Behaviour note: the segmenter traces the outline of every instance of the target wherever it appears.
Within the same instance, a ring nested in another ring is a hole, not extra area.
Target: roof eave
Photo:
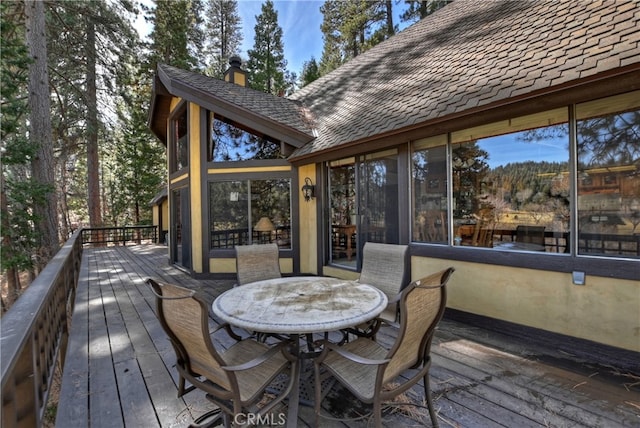
[[[367,151],[376,150],[426,137],[454,131],[506,119],[613,95],[640,89],[640,63],[635,63],[630,65],[606,71],[596,75],[563,83],[555,86],[534,91],[514,97],[500,100],[393,130],[344,143],[338,146],[299,155],[294,154],[287,159],[294,165],[299,165],[334,160],[338,157],[344,157],[362,153],[364,143]]]
[[[170,78],[159,66],[157,75],[159,80],[170,94],[187,100],[193,102],[218,114],[232,121],[248,125],[256,131],[264,134],[295,147],[299,148],[303,146],[314,138],[313,136],[249,110],[228,102],[208,92],[198,89],[179,80]]]

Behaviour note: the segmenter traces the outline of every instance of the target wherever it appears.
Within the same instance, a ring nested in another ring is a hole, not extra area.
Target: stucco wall
[[[201,173],[201,162],[200,155],[201,151],[200,130],[200,107],[193,103],[189,103],[189,154],[190,200],[191,226],[192,268],[194,272],[199,273],[203,272],[203,262],[202,258],[203,244],[201,237],[203,236],[202,212],[203,208],[202,204],[201,183],[202,178]]]
[[[412,257],[412,280],[452,265],[456,270],[449,283],[447,307],[589,340],[613,346],[640,352],[640,285],[636,281],[587,276],[585,286],[573,285],[571,274],[473,263]]]
[[[235,258],[209,258],[209,271],[212,273],[236,273],[236,262]],[[293,260],[290,258],[280,258],[279,260],[280,268],[281,272],[285,274],[293,272]]]
[[[314,198],[309,201],[305,201],[300,194],[299,210],[300,228],[299,226],[300,240],[300,271],[303,273],[317,273],[317,244],[318,240],[317,231],[317,203],[318,199]],[[299,188],[291,190],[300,192],[305,177],[311,178],[313,183],[316,184],[316,176],[315,165],[306,165],[298,169],[298,176]]]

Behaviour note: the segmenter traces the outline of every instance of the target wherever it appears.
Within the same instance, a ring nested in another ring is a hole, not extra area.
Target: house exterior
[[[158,226],[158,239],[161,244],[168,244],[169,218],[167,188],[165,185],[153,198],[150,203],[152,210],[152,224]]]
[[[357,278],[363,245],[368,241],[410,245],[412,280],[451,265],[457,269],[449,287],[448,308],[640,352],[640,6],[638,1],[456,1],[284,99],[244,88],[246,77],[236,61],[222,81],[166,65],[158,65],[150,114],[150,128],[168,146],[169,258],[196,275],[235,275],[234,245],[278,242],[282,272]]]

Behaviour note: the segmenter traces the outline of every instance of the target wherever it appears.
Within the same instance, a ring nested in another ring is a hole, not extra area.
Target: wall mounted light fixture
[[[305,201],[309,201],[313,198],[315,197],[315,185],[314,185],[309,177],[304,178],[305,183],[302,187],[301,190]]]

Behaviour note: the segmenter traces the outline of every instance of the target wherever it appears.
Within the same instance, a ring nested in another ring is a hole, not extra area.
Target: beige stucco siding
[[[201,237],[203,233],[202,214],[202,205],[201,182],[202,181],[200,151],[201,146],[200,137],[200,108],[197,104],[189,103],[189,162],[191,225],[192,268],[195,273],[203,273],[202,247],[202,241]]]
[[[318,241],[317,230],[317,203],[318,199],[314,198],[309,201],[305,201],[304,198],[300,197],[299,208],[299,213],[300,225],[299,229],[300,237],[300,272],[305,273],[317,274],[317,245]],[[315,165],[306,165],[298,169],[298,181],[301,187],[307,177],[312,178],[314,184],[316,175]],[[292,189],[292,191],[301,191],[298,189]]]
[[[236,273],[236,262],[234,258],[209,258],[209,271],[212,273]],[[280,258],[279,260],[280,268],[282,273],[293,273],[293,260],[290,258]]]
[[[448,286],[448,307],[536,328],[590,340],[630,350],[640,351],[640,285],[636,281],[587,276],[585,286],[573,285],[571,274],[555,272],[418,257],[412,257],[412,280],[448,266],[457,268]]]

